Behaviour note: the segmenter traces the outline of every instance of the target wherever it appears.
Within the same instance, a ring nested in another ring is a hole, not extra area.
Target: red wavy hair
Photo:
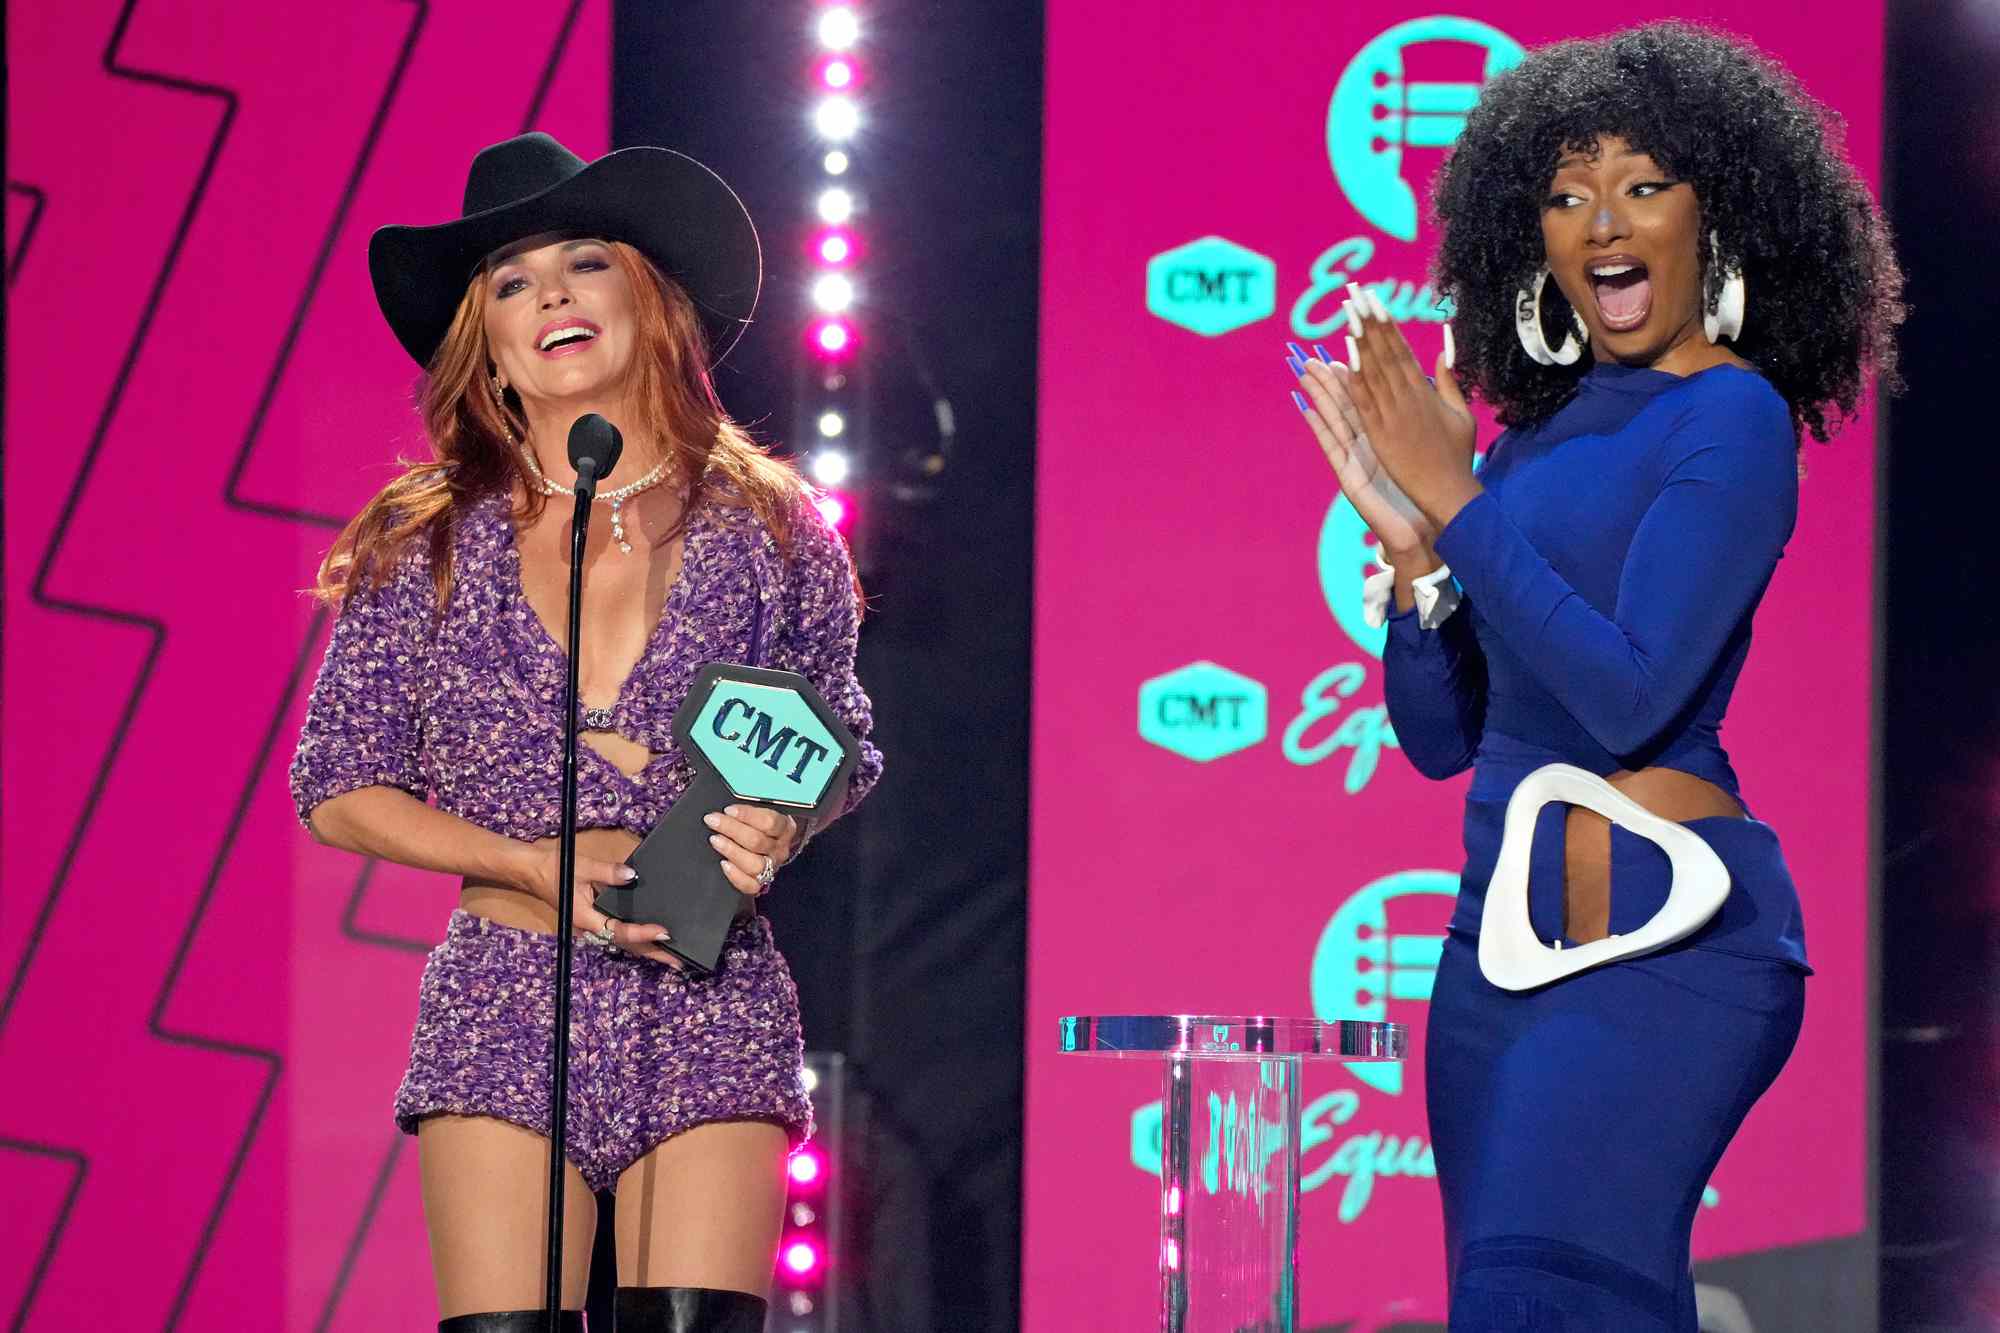
[[[339,534],[320,565],[314,594],[329,603],[385,581],[409,541],[429,541],[438,602],[442,609],[451,591],[451,526],[462,507],[497,491],[526,493],[518,519],[537,518],[546,502],[507,437],[526,438],[527,423],[512,389],[497,403],[487,386],[491,369],[484,324],[485,267],[471,281],[442,343],[427,367],[420,408],[434,455],[429,461],[400,460],[406,471],[383,488]],[[688,495],[680,525],[660,539],[671,540],[705,498],[751,510],[785,549],[796,506],[808,496],[808,485],[790,465],[772,456],[727,415],[713,388],[705,336],[689,296],[640,251],[624,242],[607,243],[632,288],[638,349],[631,370],[643,417],[630,437],[664,453]]]

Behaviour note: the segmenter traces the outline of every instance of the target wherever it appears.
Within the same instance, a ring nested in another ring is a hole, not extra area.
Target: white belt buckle
[[[1731,885],[1730,873],[1715,851],[1684,825],[1656,816],[1596,775],[1559,762],[1539,768],[1522,779],[1511,796],[1504,818],[1502,845],[1489,883],[1481,922],[1478,955],[1482,972],[1493,985],[1511,991],[1530,990],[1609,962],[1653,952],[1686,938],[1710,920],[1726,901]],[[1531,847],[1538,814],[1551,801],[1587,808],[1659,846],[1670,860],[1671,878],[1667,899],[1649,920],[1633,931],[1565,949],[1544,944],[1535,934],[1530,920],[1528,886]]]

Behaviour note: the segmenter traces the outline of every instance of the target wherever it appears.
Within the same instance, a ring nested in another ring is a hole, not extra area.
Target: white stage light
[[[822,16],[818,26],[818,35],[822,44],[832,50],[845,50],[852,46],[859,38],[859,21],[853,10],[845,5],[830,9]]]
[[[837,411],[830,410],[823,413],[818,420],[818,430],[821,435],[828,438],[837,438],[844,432],[845,426],[844,416]]]
[[[837,486],[847,478],[854,468],[848,461],[848,456],[836,448],[824,448],[812,456],[812,479],[824,486]]]
[[[860,117],[859,108],[852,98],[844,96],[829,96],[821,101],[814,112],[814,122],[817,132],[824,138],[837,141],[849,139],[858,131]]]
[[[848,154],[842,150],[836,149],[828,152],[823,159],[823,168],[827,174],[836,176],[844,174],[848,170],[850,163]]]
[[[822,221],[834,224],[843,223],[852,216],[854,209],[854,200],[850,192],[843,188],[833,187],[821,192],[818,198],[817,209]]]
[[[851,465],[846,455],[838,450],[822,449],[813,455],[811,467],[814,480],[822,486],[839,486],[845,482],[851,471]]]
[[[830,313],[838,313],[844,311],[852,304],[855,294],[853,282],[842,274],[835,273],[821,276],[814,284],[812,291],[813,300],[820,309]]]

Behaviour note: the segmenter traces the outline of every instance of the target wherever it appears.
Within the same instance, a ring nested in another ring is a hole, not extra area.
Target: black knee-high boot
[[[616,1292],[616,1320],[619,1333],[763,1333],[767,1309],[765,1298],[731,1290],[677,1287],[619,1287]]]
[[[438,1333],[546,1333],[547,1315],[544,1309],[465,1314],[438,1322]],[[559,1333],[585,1333],[585,1316],[583,1311],[560,1311],[558,1325]]]

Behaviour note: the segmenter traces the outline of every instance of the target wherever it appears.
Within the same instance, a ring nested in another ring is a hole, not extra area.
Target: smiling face
[[[1606,135],[1596,141],[1594,153],[1567,152],[1558,163],[1540,218],[1548,266],[1562,293],[1586,323],[1597,359],[1646,366],[1703,356],[1711,350],[1702,331],[1702,289],[1698,243],[1701,209],[1691,186],[1668,175],[1651,157],[1633,150],[1622,138]]]
[[[484,277],[484,321],[488,353],[503,384],[516,390],[525,404],[550,403],[566,399],[614,396],[620,392],[633,362],[637,338],[633,294],[628,277],[606,242],[593,238],[565,239],[538,235],[497,253],[488,263]]]

